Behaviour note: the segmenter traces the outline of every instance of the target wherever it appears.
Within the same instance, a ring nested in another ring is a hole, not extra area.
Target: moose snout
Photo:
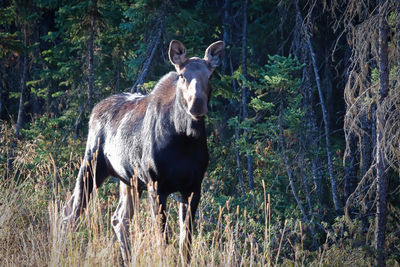
[[[189,110],[189,112],[193,117],[198,118],[204,116],[208,111],[207,105],[205,101],[201,98],[194,98],[194,99],[191,104]]]

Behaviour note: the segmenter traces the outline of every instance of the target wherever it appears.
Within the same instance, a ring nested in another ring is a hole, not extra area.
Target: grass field
[[[79,154],[72,144],[68,160],[56,162],[51,154],[38,148],[36,141],[19,143],[16,151],[13,171],[9,180],[0,180],[0,266],[122,266],[122,258],[109,221],[118,202],[118,184],[111,179],[99,190],[80,220],[76,231],[61,232],[61,212],[63,204],[70,195],[70,190],[80,163]],[[197,216],[193,238],[191,266],[373,266],[373,255],[367,248],[336,240],[334,231],[327,234],[325,245],[310,250],[310,231],[300,220],[292,219],[281,220],[273,219],[274,207],[264,189],[262,201],[245,208],[231,205],[229,199],[222,205],[217,203],[212,192],[204,192]],[[167,222],[169,231],[170,243],[166,245],[150,219],[148,203],[143,196],[139,209],[133,217],[130,230],[130,236],[132,247],[132,266],[181,266],[178,241],[179,229],[177,212],[178,202],[173,198],[169,197]],[[0,155],[7,155],[11,131],[2,128]],[[257,208],[256,212],[248,210]]]
[[[56,195],[47,201],[46,188],[25,181],[17,185],[13,183],[2,183],[0,197],[0,266],[117,266],[122,264],[119,248],[110,226],[110,219],[117,201],[105,201],[99,197],[92,201],[75,232],[61,233],[60,211],[62,203]],[[241,211],[229,213],[225,206],[212,219],[204,217],[201,211],[198,216],[193,241],[191,266],[271,266],[275,265],[290,266],[372,266],[373,260],[366,255],[364,250],[333,246],[324,246],[318,250],[311,252],[302,248],[304,233],[300,222],[290,225],[286,222],[283,228],[266,223],[264,240],[259,240],[246,228],[246,215]],[[170,241],[168,245],[164,244],[161,236],[152,224],[146,199],[141,201],[140,211],[134,216],[131,224],[132,266],[176,266],[181,264],[179,255],[178,242],[179,237],[176,212],[177,204],[170,200],[168,221],[170,232]]]

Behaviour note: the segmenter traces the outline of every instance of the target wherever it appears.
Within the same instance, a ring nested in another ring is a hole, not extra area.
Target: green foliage
[[[336,219],[327,193],[322,204],[315,195],[313,156],[321,162],[320,174],[324,190],[330,187],[325,175],[325,151],[319,140],[325,138],[319,131],[321,116],[319,106],[310,107],[306,97],[312,102],[317,98],[313,77],[308,77],[310,95],[306,96],[304,71],[307,54],[293,40],[296,33],[293,1],[265,0],[249,1],[247,11],[247,76],[242,75],[242,1],[186,1],[168,1],[160,42],[150,65],[143,86],[145,92],[151,92],[160,77],[173,69],[168,59],[167,49],[170,39],[182,40],[188,50],[187,55],[202,57],[209,43],[225,38],[227,47],[222,67],[215,70],[211,78],[212,92],[206,121],[210,162],[203,186],[204,195],[202,214],[215,219],[222,209],[225,222],[234,223],[259,244],[265,244],[265,205],[271,204],[272,235],[274,240],[267,246],[274,247],[276,253],[285,223],[288,231],[287,239],[298,247],[301,239],[302,248],[293,253],[288,242],[282,248],[283,257],[278,264],[298,265],[329,264],[330,260],[338,264],[368,262],[368,247],[350,249],[353,241],[368,243],[359,220],[352,223],[360,229],[348,229],[342,217]],[[5,1],[0,8],[0,28],[1,118],[0,149],[0,174],[4,172],[14,131],[12,122],[17,120],[22,68],[21,55],[26,51],[29,57],[24,110],[24,123],[16,150],[14,176],[40,188],[28,192],[41,216],[48,213],[46,205],[51,198],[65,199],[77,174],[85,145],[89,112],[88,108],[89,46],[92,17],[96,21],[94,29],[94,104],[112,94],[129,90],[141,72],[145,61],[149,56],[162,13],[163,0],[116,1],[96,1],[77,1],[36,0],[32,1]],[[323,33],[332,26],[317,17],[313,29],[313,40],[321,75],[335,72],[335,78],[327,75],[321,83],[326,84],[330,78],[333,84],[332,119],[332,148],[336,179],[340,182],[345,175],[341,158],[346,145],[341,132],[336,130],[342,127],[344,107],[342,94],[344,69],[342,59],[336,61],[334,66],[327,66],[330,47],[337,40]],[[288,161],[288,168],[293,174],[295,187],[302,204],[307,207],[306,186],[310,189],[310,224],[304,226],[305,235],[299,234],[302,215],[290,189],[279,137],[283,139]],[[103,210],[115,208],[118,195],[118,186],[111,178],[98,193]],[[394,193],[391,200],[390,231],[395,232],[399,203]],[[323,249],[326,259],[315,251],[311,251],[313,239],[309,232],[311,225],[317,229],[314,237],[320,246],[328,239]],[[210,243],[220,230],[217,225],[206,225],[204,234],[206,243]],[[247,154],[253,158],[254,189],[250,190],[248,183]],[[376,85],[379,80],[379,71],[375,64],[369,71],[370,83]],[[353,251],[359,260],[332,260],[346,250],[345,256],[350,259]],[[396,32],[395,11],[387,17],[392,31]],[[81,236],[87,242],[91,241],[91,232],[83,225]],[[310,109],[316,112],[314,128],[307,124]],[[336,53],[341,56],[347,44],[338,39]],[[370,106],[374,101],[374,94],[366,95],[363,101]],[[391,65],[390,78],[395,81],[398,68]],[[27,24],[27,47],[23,45],[24,22]],[[248,90],[247,103],[242,103],[242,87]],[[315,138],[312,145],[305,141],[312,130]],[[240,163],[244,195],[238,182],[239,170]],[[390,184],[399,183],[396,174],[390,174]],[[326,10],[320,3],[315,2],[315,11]],[[319,229],[317,222],[329,230],[329,236]],[[306,1],[299,1],[302,12],[308,8]],[[389,238],[392,245],[399,241],[393,233]],[[243,105],[247,106],[248,116],[243,120]],[[263,251],[262,260],[272,256]],[[58,189],[54,185],[57,177],[60,182]],[[243,245],[239,253],[248,253]],[[270,196],[270,201],[266,201],[264,193]],[[240,236],[236,241],[249,240]],[[299,55],[300,59],[292,56],[289,52]],[[51,195],[56,189],[61,195]],[[252,265],[243,260],[242,265]],[[109,211],[103,218],[111,216]],[[172,208],[173,217],[177,211]],[[226,11],[224,5],[230,3]],[[342,183],[338,183],[342,193]]]
[[[233,116],[227,119],[226,123],[230,130],[228,134],[233,141],[215,143],[215,136],[211,136],[209,140],[210,153],[215,156],[208,174],[211,180],[217,182],[217,185],[207,185],[213,188],[218,188],[225,196],[218,197],[217,201],[224,202],[229,199],[232,205],[244,208],[262,205],[261,195],[255,194],[240,197],[236,195],[234,198],[229,197],[234,192],[238,193],[237,172],[236,166],[235,149],[237,144],[241,155],[251,154],[256,162],[255,175],[256,192],[262,190],[261,181],[265,182],[267,190],[271,195],[274,203],[275,216],[280,217],[298,216],[298,212],[293,213],[295,206],[293,198],[289,192],[283,193],[287,183],[281,154],[276,149],[278,141],[278,132],[280,103],[282,102],[282,118],[285,136],[295,143],[302,126],[301,121],[304,116],[304,112],[301,105],[302,96],[299,91],[300,71],[303,67],[295,57],[269,56],[269,62],[263,67],[252,66],[249,71],[250,77],[246,80],[238,69],[232,76],[223,76],[218,86],[217,92],[218,98],[223,98],[240,101],[239,92],[225,91],[223,86],[230,84],[235,78],[241,87],[244,83],[251,92],[248,106],[250,117],[245,120],[239,120],[239,116]],[[234,127],[246,128],[252,143],[248,143],[242,134],[234,140]],[[209,123],[217,121],[221,122],[223,114],[213,113],[208,118]],[[259,210],[255,207],[247,210],[258,218]],[[263,222],[262,216],[256,221]]]

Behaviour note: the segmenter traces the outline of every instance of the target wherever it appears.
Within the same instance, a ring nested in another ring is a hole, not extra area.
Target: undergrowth
[[[111,178],[97,192],[79,221],[76,231],[61,231],[61,212],[63,204],[69,197],[80,162],[79,155],[83,142],[73,141],[62,147],[53,140],[37,140],[20,142],[16,151],[12,174],[9,179],[0,181],[0,266],[122,266],[122,258],[111,225],[111,218],[118,201],[118,184]],[[344,221],[340,221],[326,233],[324,246],[312,247],[309,226],[294,218],[283,218],[274,216],[274,205],[264,185],[264,192],[257,192],[248,205],[239,205],[236,197],[220,197],[209,190],[204,190],[196,219],[193,238],[191,266],[373,266],[373,254],[367,246],[356,246],[345,238],[337,238],[342,235]],[[130,230],[130,241],[132,245],[132,266],[181,266],[178,241],[179,237],[178,208],[177,196],[169,197],[167,222],[169,231],[169,244],[165,244],[152,222],[148,203],[144,196],[132,220]],[[1,142],[0,150],[3,160],[7,154],[12,131],[3,123],[0,136]],[[45,142],[64,150],[46,153],[46,147],[39,147]],[[2,159],[0,173],[4,173],[5,163]]]

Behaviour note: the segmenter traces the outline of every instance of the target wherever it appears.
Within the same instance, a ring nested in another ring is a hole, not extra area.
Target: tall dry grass
[[[61,210],[63,202],[55,198],[41,204],[40,198],[46,198],[45,193],[27,181],[18,184],[11,182],[1,182],[0,189],[0,266],[118,266],[122,264],[118,243],[115,240],[109,221],[116,203],[112,201],[103,202],[100,198],[92,200],[75,231],[61,232]],[[206,218],[200,211],[193,238],[191,266],[354,266],[372,266],[373,261],[365,255],[362,249],[323,246],[319,251],[311,252],[302,248],[303,235],[300,222],[296,224],[297,228],[286,224],[281,228],[269,224],[267,219],[265,235],[261,240],[248,231],[244,211],[239,209],[235,212],[228,214],[223,207],[214,219]],[[146,200],[142,200],[139,211],[133,217],[130,229],[130,238],[132,254],[131,266],[176,266],[181,265],[178,246],[178,227],[176,212],[178,204],[171,200],[168,208],[168,220],[170,241],[168,245],[164,244],[161,234],[152,223],[149,207]],[[299,240],[293,241],[293,235],[297,235]]]
[[[117,185],[112,182],[97,191],[74,231],[61,232],[61,211],[64,202],[68,197],[73,180],[79,166],[80,159],[71,152],[70,159],[65,162],[55,162],[51,154],[39,150],[35,141],[18,143],[13,171],[10,180],[0,180],[0,266],[122,266],[122,261],[118,244],[115,240],[111,225],[111,217],[117,205],[118,199]],[[263,192],[257,192],[265,197],[261,207],[263,221],[256,223],[263,228],[257,232],[253,226],[255,219],[243,208],[230,206],[229,201],[222,206],[218,206],[210,192],[204,192],[196,220],[193,237],[191,266],[371,266],[372,258],[363,249],[332,243],[328,234],[327,243],[314,251],[307,250],[304,244],[310,232],[298,219],[288,219],[283,223],[271,220],[273,209],[265,188]],[[150,214],[150,207],[144,196],[131,222],[130,235],[132,261],[130,266],[181,266],[178,241],[179,231],[177,217],[178,204],[173,198],[169,198],[167,222],[170,240],[169,244],[165,245],[161,235],[152,222]],[[6,155],[10,138],[9,130],[3,125],[0,134],[0,155]],[[4,165],[1,165],[0,174],[4,173]]]
[[[1,183],[0,202],[0,266],[114,266],[122,264],[118,244],[115,240],[110,224],[114,203],[103,203],[99,198],[93,199],[79,222],[76,231],[61,232],[61,213],[62,201],[55,199],[49,200],[46,206],[38,207],[38,199],[47,197],[41,192],[37,192],[32,184],[25,181],[18,184],[11,182],[5,182]],[[273,262],[271,258],[272,253],[268,251],[268,244],[257,244],[254,238],[246,233],[244,228],[229,215],[224,221],[221,208],[221,213],[217,219],[217,226],[213,226],[213,230],[208,229],[210,222],[203,218],[201,214],[194,231],[191,266],[243,266],[268,265]],[[170,201],[168,209],[168,225],[170,240],[167,246],[164,242],[162,236],[152,222],[150,214],[150,208],[146,200],[142,200],[140,208],[135,214],[132,220],[130,230],[130,241],[132,245],[132,266],[174,266],[181,265],[178,246],[179,230],[176,213],[177,205],[174,201]]]

